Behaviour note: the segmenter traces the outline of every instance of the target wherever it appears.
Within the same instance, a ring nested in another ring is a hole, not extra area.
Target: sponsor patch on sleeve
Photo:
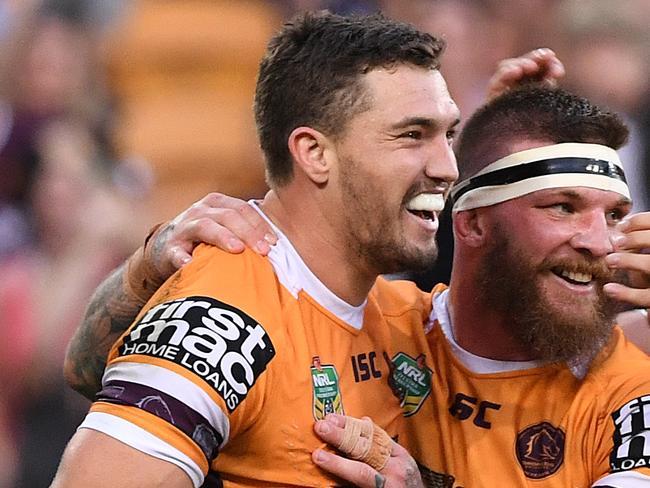
[[[123,343],[118,350],[120,356],[137,354],[160,358],[176,363],[200,377],[222,397],[230,413],[242,402],[257,379],[275,355],[274,347],[265,329],[255,320],[239,309],[209,297],[193,296],[160,304],[150,309],[125,337]]]
[[[645,467],[650,467],[650,395],[644,395],[628,402],[612,414],[615,429],[613,437],[613,447],[610,457],[610,464],[611,472],[620,472]]]

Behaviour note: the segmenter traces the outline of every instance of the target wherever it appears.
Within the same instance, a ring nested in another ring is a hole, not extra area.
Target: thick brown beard
[[[588,263],[584,257],[580,269],[594,273],[599,283],[597,300],[589,313],[580,315],[571,312],[582,309],[582,300],[576,297],[562,304],[560,309],[549,301],[535,278],[542,270],[547,271],[560,263],[543,262],[539,267],[530,266],[523,253],[515,249],[502,230],[494,234],[500,236],[487,253],[478,280],[480,294],[478,298],[488,307],[501,313],[513,336],[537,359],[552,361],[566,361],[577,357],[594,356],[606,343],[611,334],[613,321],[619,306],[602,293],[602,284],[612,278],[605,265],[594,260]]]

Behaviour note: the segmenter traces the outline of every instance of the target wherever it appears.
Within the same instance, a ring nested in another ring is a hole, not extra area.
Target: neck
[[[476,280],[468,274],[461,275],[461,270],[454,268],[449,286],[449,309],[451,325],[454,337],[458,345],[467,351],[481,357],[497,360],[510,361],[528,361],[538,359],[529,349],[511,336],[509,320],[501,313],[487,307],[479,297],[481,292],[475,288]]]
[[[378,275],[362,267],[361,263],[351,255],[340,227],[328,217],[326,209],[315,200],[310,200],[289,190],[283,189],[279,191],[270,190],[261,205],[262,210],[288,238],[309,269],[327,288],[344,301],[354,306],[360,305],[366,298]]]

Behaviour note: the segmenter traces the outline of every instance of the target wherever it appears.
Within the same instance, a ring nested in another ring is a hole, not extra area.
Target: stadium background
[[[622,154],[638,211],[650,206],[650,3],[646,0],[321,0],[0,0],[0,334],[0,488],[49,486],[63,448],[89,404],[63,385],[61,366],[67,340],[77,324],[91,292],[107,272],[137,247],[148,226],[170,217],[209,191],[219,191],[246,198],[262,196],[265,191],[261,156],[257,146],[251,107],[257,66],[267,40],[280,23],[297,10],[323,8],[342,13],[383,11],[390,16],[406,20],[448,40],[442,71],[463,113],[469,115],[482,101],[486,83],[498,61],[544,45],[555,50],[568,67],[565,85],[623,114],[632,128],[632,140]],[[424,284],[440,277],[430,274]]]

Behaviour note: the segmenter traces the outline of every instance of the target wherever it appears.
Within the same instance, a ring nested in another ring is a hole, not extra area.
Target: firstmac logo
[[[233,411],[246,396],[258,377],[264,370],[275,354],[274,346],[264,328],[252,318],[240,310],[210,297],[194,296],[157,305],[147,312],[124,339],[124,343],[118,349],[120,356],[136,354],[162,358],[176,363],[197,375],[214,388],[223,398],[229,411]]]

